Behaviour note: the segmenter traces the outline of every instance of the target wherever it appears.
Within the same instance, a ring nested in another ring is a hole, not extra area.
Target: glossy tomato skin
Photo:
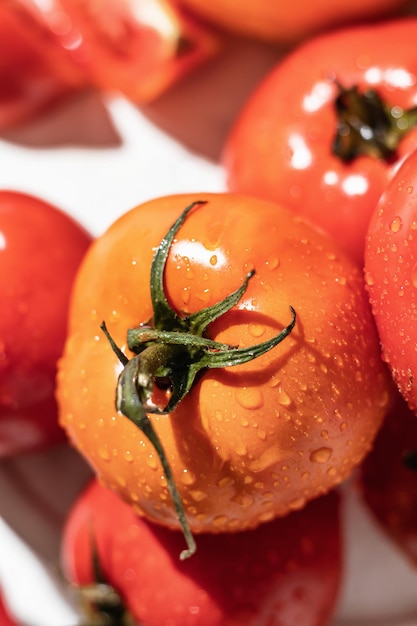
[[[18,624],[14,619],[6,606],[4,601],[2,597],[0,597],[0,626],[18,626]]]
[[[278,623],[282,626],[321,626],[328,623],[334,609],[340,584],[342,559],[339,502],[338,494],[333,492],[312,502],[302,511],[295,512],[283,519],[266,524],[260,529],[235,534],[199,535],[196,555],[184,562],[177,560],[183,541],[181,534],[152,524],[137,516],[131,508],[113,493],[94,480],[81,495],[70,512],[63,532],[62,553],[63,571],[70,582],[83,586],[96,582],[97,578],[92,566],[94,548],[98,558],[102,579],[120,594],[126,607],[141,626],[157,626],[168,623],[172,626],[222,626],[229,623],[238,626],[266,626]]]
[[[409,408],[399,392],[395,402],[377,436],[372,450],[361,465],[359,475],[359,485],[363,499],[381,526],[388,535],[413,563],[417,565],[417,477],[416,468],[407,464],[407,457],[417,452],[417,420],[415,415]]]
[[[153,100],[180,79],[218,52],[220,39],[214,32],[178,8],[176,4],[166,0],[152,0],[152,2],[127,0],[54,0],[53,16],[65,12],[70,26],[63,36],[64,43],[68,39],[77,41],[74,56],[95,86],[106,91],[122,93],[137,104]]]
[[[193,210],[180,230],[170,252],[165,273],[166,294],[174,309],[185,315],[214,304],[238,288],[249,270],[256,272],[238,306],[210,326],[210,336],[234,346],[250,346],[270,338],[291,321],[290,304],[297,310],[297,324],[291,335],[270,352],[245,365],[205,372],[171,416],[151,416],[165,449],[193,531],[223,532],[249,528],[300,507],[347,477],[369,449],[390,401],[391,381],[379,353],[379,346],[361,272],[332,241],[280,206],[257,199],[230,194],[186,194],[155,199],[125,214],[92,246],[78,274],[72,298],[69,338],[59,367],[58,388],[61,424],[104,482],[149,518],[174,527],[178,525],[162,470],[153,448],[135,425],[115,411],[115,390],[120,367],[99,326],[104,319],[116,343],[125,351],[127,331],[152,317],[149,287],[151,259],[157,246],[186,206],[198,199],[208,203]]]
[[[346,163],[332,152],[337,124],[334,102],[338,92],[337,82],[347,89],[355,85],[362,91],[372,88],[390,105],[407,109],[415,106],[417,91],[416,75],[417,65],[412,43],[417,35],[417,19],[410,18],[347,28],[311,39],[288,54],[263,81],[249,99],[226,141],[224,157],[229,189],[281,202],[324,229],[362,265],[366,232],[371,214],[387,183],[403,158],[417,146],[417,130],[413,129],[401,140],[396,155],[387,161],[363,155]]]
[[[366,242],[365,261],[365,275],[367,287],[383,350],[383,355],[399,388],[412,410],[417,411],[417,392],[416,388],[417,366],[417,354],[415,348],[417,340],[417,300],[416,277],[417,250],[416,245],[417,221],[417,155],[414,151],[402,165],[384,192],[371,218]]]
[[[74,63],[68,50],[60,45],[41,12],[34,2],[23,2],[19,0],[11,0],[0,5],[0,56],[3,60],[0,69],[0,131],[24,122],[43,112],[86,85],[85,77],[78,66]]]
[[[410,3],[406,0],[355,0],[348,2],[337,0],[330,2],[326,0],[303,0],[295,6],[285,2],[278,2],[274,0],[259,0],[255,3],[250,0],[213,0],[209,2],[202,0],[180,0],[180,2],[203,17],[212,21],[229,30],[248,36],[263,40],[280,42],[286,44],[293,44],[318,32],[327,29],[341,26],[354,21],[369,20],[398,13]]]
[[[2,190],[0,194],[0,288],[2,303],[0,319],[0,457],[36,449],[63,440],[65,435],[58,424],[55,391],[56,364],[63,348],[66,335],[69,298],[73,280],[81,260],[91,241],[89,234],[68,216],[42,200],[19,192]]]

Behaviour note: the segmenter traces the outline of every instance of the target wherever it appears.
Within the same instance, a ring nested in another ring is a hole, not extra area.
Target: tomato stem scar
[[[356,85],[346,88],[336,82],[339,90],[334,103],[337,118],[337,127],[333,145],[333,153],[345,162],[349,162],[361,155],[388,160],[395,157],[400,141],[417,123],[417,106],[404,111],[403,107],[388,105],[375,89],[368,89],[360,92]]]
[[[116,409],[133,422],[144,434],[153,446],[161,462],[178,519],[187,544],[187,549],[181,552],[180,559],[189,558],[196,550],[196,544],[188,523],[183,504],[161,441],[148,414],[170,414],[190,391],[198,373],[205,369],[230,367],[248,362],[274,348],[290,334],[296,324],[296,312],[290,305],[291,321],[276,336],[262,343],[240,349],[235,346],[214,341],[204,335],[209,325],[230,310],[239,302],[246,290],[250,280],[255,274],[254,269],[248,272],[240,286],[218,303],[186,316],[181,316],[170,306],[165,292],[164,277],[165,268],[171,246],[175,236],[191,210],[207,203],[202,201],[196,201],[187,206],[158,246],[152,262],[150,276],[150,288],[153,313],[152,322],[127,330],[127,346],[134,355],[130,360],[113,340],[104,321],[100,326],[123,367],[118,380],[116,395]],[[168,381],[170,391],[165,406],[154,402],[154,386],[165,387]]]

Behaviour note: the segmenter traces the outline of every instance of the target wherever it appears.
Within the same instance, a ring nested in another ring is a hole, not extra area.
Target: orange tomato
[[[143,403],[153,411],[147,417],[161,441],[190,526],[194,532],[223,532],[250,528],[304,506],[309,501],[344,480],[368,452],[389,405],[392,382],[379,355],[379,345],[364,286],[362,273],[330,239],[281,206],[244,196],[229,194],[186,194],[155,199],[126,213],[94,242],[78,274],[72,300],[68,340],[57,378],[61,422],[75,445],[88,460],[104,484],[119,493],[140,514],[165,525],[178,528],[177,513],[171,500],[166,475],[154,448],[140,428],[115,408],[115,393],[123,369],[99,325],[104,321],[121,354],[141,362],[142,352],[128,349],[127,331],[142,332],[153,317],[156,325],[165,315],[166,331],[176,332],[175,325],[185,328],[195,313],[220,302],[247,282],[234,306],[209,325],[202,338],[252,351],[254,345],[271,339],[291,323],[291,305],[298,315],[294,328],[283,341],[254,360],[234,367],[205,368],[199,372],[189,392],[172,411],[154,410],[177,392],[179,376],[194,362],[182,344],[168,347],[170,358],[153,370],[155,396]],[[156,303],[151,301],[150,272],[155,250],[167,252],[166,266],[159,268],[166,296],[154,292]],[[193,208],[168,247],[165,236],[169,228],[193,200],[207,203]],[[144,392],[143,381],[149,374],[142,372],[136,381],[140,397]],[[166,302],[177,315],[172,322],[165,313]],[[211,352],[222,358],[222,348],[217,345]]]

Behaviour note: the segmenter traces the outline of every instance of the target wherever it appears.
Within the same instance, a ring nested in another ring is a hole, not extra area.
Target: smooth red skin
[[[399,393],[398,398],[377,437],[372,451],[361,466],[359,477],[359,484],[363,498],[375,517],[389,536],[411,560],[417,566],[417,472],[407,467],[404,462],[404,453],[417,451],[417,418],[409,408]]]
[[[92,550],[95,543],[104,579],[122,595],[127,607],[142,626],[223,626],[227,625],[240,626],[322,626],[328,622],[335,606],[341,575],[341,540],[338,493],[333,492],[308,504],[306,508],[277,521],[265,524],[259,530],[230,534],[198,535],[196,555],[181,563],[178,557],[184,546],[182,534],[147,522],[134,514],[133,509],[112,492],[94,480],[81,495],[70,513],[63,533],[62,558],[64,571],[70,582],[85,585],[95,581],[92,565]]]
[[[5,605],[3,600],[0,596],[0,626],[18,626],[18,623],[13,619]]]
[[[417,152],[413,152],[403,164],[384,192],[371,218],[366,242],[365,261],[365,275],[369,296],[381,343],[384,357],[401,392],[413,411],[417,413],[417,350],[417,225]]]
[[[57,421],[57,407],[55,397],[55,381],[57,361],[61,354],[66,336],[69,298],[75,273],[91,241],[90,235],[70,217],[44,201],[28,195],[12,191],[0,191],[0,290],[1,296],[0,319],[0,458],[21,452],[32,450],[64,440],[64,433]]]
[[[0,57],[2,61],[0,67],[0,131],[10,128],[39,114],[84,86],[86,82],[83,74],[71,58],[69,52],[63,47],[49,28],[43,16],[30,1],[24,3],[20,0],[10,0],[0,5]]]
[[[374,207],[401,160],[417,146],[417,130],[412,130],[401,142],[397,157],[389,163],[368,157],[361,157],[346,165],[331,152],[336,128],[336,116],[333,105],[337,90],[334,79],[347,88],[357,84],[360,89],[375,88],[388,103],[406,108],[414,106],[417,99],[417,58],[414,52],[414,43],[417,37],[417,18],[410,18],[348,28],[314,38],[287,55],[260,84],[249,99],[227,138],[223,158],[227,172],[229,189],[279,201],[326,230],[362,265],[366,230]]]

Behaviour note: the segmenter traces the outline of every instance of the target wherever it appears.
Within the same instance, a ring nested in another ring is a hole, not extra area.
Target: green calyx
[[[400,141],[417,123],[417,107],[405,110],[398,106],[387,105],[375,89],[367,89],[361,93],[356,85],[346,89],[339,85],[339,92],[334,103],[338,119],[338,123],[333,146],[333,153],[346,163],[360,156],[367,156],[389,160],[395,157]]]
[[[206,336],[208,326],[231,309],[239,302],[255,272],[251,271],[247,274],[241,286],[220,302],[187,316],[182,316],[172,309],[167,299],[164,284],[164,272],[169,252],[175,236],[193,208],[207,203],[197,200],[188,206],[171,227],[157,249],[152,262],[150,278],[150,288],[153,313],[152,323],[129,329],[127,335],[127,345],[134,355],[130,360],[116,345],[103,322],[101,326],[113,350],[124,367],[118,381],[116,396],[116,409],[139,427],[153,445],[161,461],[179,521],[187,543],[187,549],[180,554],[181,560],[190,556],[196,551],[195,542],[189,527],[183,506],[162,444],[153,426],[149,414],[170,414],[191,390],[197,374],[208,369],[229,367],[248,362],[271,350],[290,334],[296,322],[296,312],[290,305],[291,321],[282,331],[268,341],[245,348],[240,348],[212,340]],[[168,389],[165,405],[158,404],[154,398],[155,388]]]

